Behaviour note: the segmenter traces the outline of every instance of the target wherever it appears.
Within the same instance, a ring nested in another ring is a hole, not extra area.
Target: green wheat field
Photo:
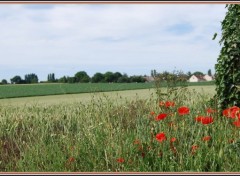
[[[173,91],[169,91],[165,88],[161,88],[162,94],[157,93],[156,89],[149,87],[144,89],[100,92],[75,94],[55,95],[0,99],[0,171],[5,172],[238,172],[240,168],[240,143],[239,139],[240,135],[239,128],[233,125],[234,119],[228,118],[217,112],[217,108],[213,101],[209,103],[215,93],[215,86],[211,85],[205,86],[199,86],[180,87]],[[196,118],[209,117],[211,121],[200,121]]]

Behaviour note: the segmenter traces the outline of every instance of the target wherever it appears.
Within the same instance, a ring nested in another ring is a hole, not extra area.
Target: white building
[[[208,75],[205,75],[203,78],[207,81],[212,81],[213,79],[213,77]]]
[[[197,76],[193,75],[189,78],[189,82],[197,82],[208,81],[212,81],[213,79],[213,77],[208,75],[201,76]]]

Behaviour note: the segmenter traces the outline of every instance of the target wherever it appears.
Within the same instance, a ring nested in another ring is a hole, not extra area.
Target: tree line
[[[146,81],[147,80],[143,76],[139,76],[133,75],[135,76],[128,76],[126,73],[122,74],[119,72],[111,72],[109,71],[105,73],[96,72],[91,78],[85,71],[79,71],[73,76],[64,76],[59,78],[55,78],[55,74],[53,73],[48,74],[47,79],[46,81],[40,81],[40,83],[91,83],[89,82],[96,83],[127,83],[136,82],[141,83]],[[10,83],[13,84],[26,84],[39,83],[39,80],[37,75],[33,73],[29,74],[26,74],[22,80],[21,76],[17,75],[10,79]],[[8,84],[7,79],[3,79],[0,84]]]
[[[130,83],[135,82],[140,83],[148,81],[146,78],[146,75],[142,76],[135,76],[137,75],[132,76],[128,76],[126,73],[122,74],[119,72],[114,72],[108,71],[104,73],[97,72],[91,77],[84,71],[79,71],[73,76],[64,76],[59,78],[55,78],[55,74],[53,73],[49,73],[46,81],[40,81],[40,83],[91,83],[89,82],[96,83]],[[185,80],[189,79],[192,75],[201,76],[205,75],[201,71],[197,71],[193,73],[189,72],[185,73],[180,71],[171,73],[166,71],[159,73],[154,69],[155,70],[151,70],[151,77],[156,77],[170,75],[174,77],[181,77],[181,79]],[[39,83],[39,80],[37,75],[33,73],[29,73],[31,74],[26,74],[22,80],[21,76],[17,75],[10,79],[10,83],[13,84],[26,84]],[[3,79],[0,84],[8,84],[7,80]],[[208,72],[208,76],[212,76],[211,70],[209,68]]]

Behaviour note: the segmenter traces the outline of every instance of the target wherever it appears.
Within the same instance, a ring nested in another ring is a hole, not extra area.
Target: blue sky
[[[63,76],[72,76],[79,71],[85,71],[91,76],[98,71],[104,73],[107,71],[126,73],[129,75],[150,75],[150,70],[155,69],[159,72],[166,71],[181,70],[185,72],[201,71],[205,73],[211,68],[214,73],[214,66],[216,63],[221,47],[218,42],[221,35],[221,21],[225,18],[226,9],[224,4],[121,4],[49,4],[0,4],[0,46],[1,50],[0,55],[0,61],[1,65],[0,74],[0,80],[5,79],[9,80],[16,75],[20,75],[23,79],[25,74],[34,73],[38,75],[40,81],[46,80],[49,73],[55,73],[55,77],[59,78]],[[215,41],[211,40],[216,31],[218,35]]]

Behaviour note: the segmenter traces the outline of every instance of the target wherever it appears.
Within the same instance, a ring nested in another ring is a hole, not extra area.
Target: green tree
[[[138,83],[145,82],[145,79],[141,76],[132,76],[128,79],[130,79],[130,82],[137,82]]]
[[[211,76],[212,76],[212,73],[210,68],[208,71],[208,75]]]
[[[120,72],[116,72],[113,74],[114,78],[113,82],[118,82],[118,79],[123,76],[122,75]]]
[[[25,81],[24,79],[25,83],[29,84],[32,83],[38,83],[38,76],[36,74],[32,73],[30,74],[26,74],[25,77]]]
[[[52,73],[48,74],[48,76],[47,81],[50,82],[55,82],[56,81],[55,76],[55,74],[53,73]]]
[[[125,73],[120,77],[118,78],[117,82],[120,83],[129,83],[130,81],[130,80],[127,74]]]
[[[109,71],[104,74],[104,78],[106,82],[114,82],[114,74],[111,72]]]
[[[240,93],[239,89],[240,81],[240,27],[240,4],[231,4],[226,6],[228,10],[224,19],[221,23],[222,29],[222,35],[219,43],[222,45],[223,43],[219,56],[217,60],[217,64],[215,65],[216,75],[216,88],[218,103],[220,110],[232,105],[240,106]],[[215,32],[213,39],[214,40],[217,35]]]
[[[85,83],[90,82],[90,78],[86,72],[84,71],[80,71],[76,73],[74,77],[75,77],[75,82],[81,83]]]
[[[204,76],[204,74],[202,72],[198,71],[195,72],[191,75],[200,76]]]
[[[0,82],[3,84],[8,84],[7,80],[5,79],[4,79]]]
[[[13,84],[21,84],[23,81],[21,77],[17,75],[18,76],[14,76],[14,77],[10,79],[12,85]]]
[[[92,82],[94,83],[105,82],[104,75],[101,73],[98,72],[94,74],[92,78]]]
[[[64,77],[59,78],[58,82],[63,83],[67,83],[67,79],[66,76],[62,76]]]

